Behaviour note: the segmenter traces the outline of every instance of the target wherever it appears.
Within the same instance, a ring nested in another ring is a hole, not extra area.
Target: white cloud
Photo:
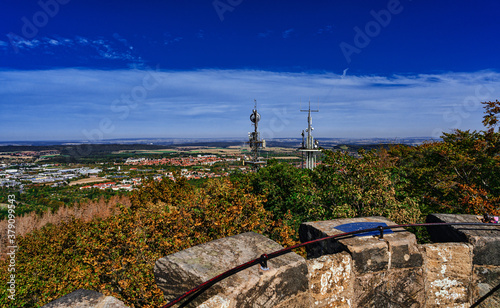
[[[49,39],[48,42],[48,44],[55,46],[61,45],[61,43],[57,40],[53,39]]]
[[[133,54],[133,47],[123,38],[119,34],[115,33],[113,37],[116,41],[99,38],[96,39],[77,36],[73,38],[57,37],[42,37],[38,39],[29,40],[19,37],[12,39],[12,43],[15,50],[21,51],[28,50],[35,50],[38,48],[43,48],[44,53],[56,54],[64,48],[69,49],[73,52],[80,53],[80,55],[113,60],[119,60],[128,61],[132,63],[142,63],[142,59],[139,57]],[[85,53],[90,48],[96,53]],[[63,54],[67,54],[66,50]],[[0,48],[2,45],[0,42]]]
[[[270,30],[266,30],[265,32],[258,33],[257,37],[258,36],[260,38],[266,38],[270,36],[270,35],[274,32]]]
[[[63,69],[41,71],[0,71],[0,95],[3,99],[0,106],[4,111],[0,117],[0,139],[8,138],[11,130],[25,130],[37,135],[34,125],[51,131],[72,132],[77,139],[84,137],[82,132],[98,129],[102,119],[110,119],[114,129],[104,134],[104,138],[131,137],[245,137],[251,127],[248,117],[253,107],[253,98],[257,99],[259,111],[263,117],[259,126],[266,138],[289,137],[300,137],[300,131],[306,127],[306,115],[298,111],[310,100],[315,109],[319,105],[320,112],[313,116],[316,137],[389,137],[430,136],[437,131],[448,131],[454,128],[467,129],[481,129],[482,108],[479,102],[499,98],[500,74],[492,71],[464,73],[425,74],[406,76],[359,76],[335,74],[280,73],[264,71],[234,70],[166,71],[151,72],[140,70],[113,70]]]
[[[180,42],[183,38],[181,37],[175,37],[173,38],[165,39],[164,41],[164,45],[168,45],[174,43]],[[200,39],[204,37],[199,37]]]
[[[163,32],[164,41],[163,39],[163,44],[166,45],[177,43],[183,40],[183,37],[171,34],[172,33],[166,32],[164,34]],[[202,39],[205,37],[205,33],[203,30],[199,30],[196,34],[197,38]],[[144,37],[145,39],[147,38],[145,37]]]
[[[88,39],[83,37],[77,36],[75,39],[75,40],[78,44],[85,45],[89,43],[89,40]]]
[[[328,25],[323,28],[319,28],[316,33],[316,34],[320,35],[322,34],[333,33],[333,26],[329,25]]]
[[[22,39],[22,40],[13,41],[13,43],[17,49],[33,49],[43,45],[43,42],[42,41],[37,39],[29,40]]]
[[[117,33],[114,33],[113,36],[113,38],[121,42],[124,46],[129,47],[130,45],[128,41]]]
[[[291,28],[289,29],[288,29],[282,32],[282,37],[285,39],[289,38],[294,31],[294,30],[295,29]]]

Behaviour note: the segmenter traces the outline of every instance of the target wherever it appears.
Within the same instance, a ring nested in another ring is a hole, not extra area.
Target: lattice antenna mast
[[[260,139],[260,134],[258,131],[258,123],[260,120],[260,115],[257,111],[257,103],[254,98],[254,108],[250,117],[251,122],[254,127],[254,131],[249,133],[249,143],[252,153],[252,161],[248,163],[253,163],[255,168],[256,167],[264,162],[258,162],[259,153],[260,149],[265,146],[265,141]]]
[[[309,100],[309,106],[308,110],[299,110],[302,112],[308,112],[308,119],[307,117],[308,124],[308,128],[306,129],[307,135],[305,142],[304,141],[304,131],[302,134],[303,141],[302,146],[299,151],[305,152],[306,156],[305,161],[305,168],[310,169],[314,169],[316,162],[316,156],[317,152],[319,152],[317,140],[316,143],[311,132],[315,129],[312,126],[312,119],[311,112],[319,112],[319,109],[315,110],[311,110],[311,105]]]

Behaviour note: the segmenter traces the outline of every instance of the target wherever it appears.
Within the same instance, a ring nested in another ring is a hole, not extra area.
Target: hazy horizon
[[[72,145],[86,145],[125,144],[139,144],[162,145],[166,146],[205,143],[208,145],[212,143],[241,143],[242,146],[247,145],[248,141],[246,138],[236,137],[228,137],[224,138],[126,138],[102,140],[98,142],[92,143],[86,140],[28,140],[0,141],[0,147],[5,146],[49,146]],[[335,142],[339,144],[365,144],[390,143],[419,144],[428,141],[433,141],[440,140],[440,138],[427,137],[424,136],[420,137],[374,138],[317,138],[320,146],[324,147],[332,144]],[[269,143],[275,142],[279,143],[288,144],[291,142],[301,143],[301,138],[291,137],[287,138],[282,138],[264,139]]]

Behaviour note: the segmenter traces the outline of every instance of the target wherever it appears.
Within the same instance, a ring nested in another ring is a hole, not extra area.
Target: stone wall
[[[418,245],[414,234],[400,228],[385,232],[381,238],[379,232],[367,233],[336,240],[323,241],[307,246],[307,260],[292,252],[268,261],[268,270],[255,265],[216,284],[200,295],[189,307],[215,308],[258,307],[296,308],[323,307],[446,307],[500,307],[500,226],[433,226],[428,228],[433,244]],[[154,271],[156,282],[163,291],[166,300],[171,300],[202,283],[228,270],[268,253],[282,249],[279,244],[261,235],[250,232],[198,245],[157,260]],[[396,225],[383,216],[302,223],[299,233],[302,242],[349,231],[369,228],[375,225]],[[43,307],[126,307],[123,303],[114,298],[93,291],[78,290],[48,304]],[[427,218],[427,222],[479,222],[478,216],[469,215],[433,214]],[[484,299],[480,304],[476,304],[479,299]],[[489,292],[493,295],[484,298]]]
[[[259,257],[260,255],[281,249],[280,245],[264,236],[252,232],[248,232],[199,245],[170,255],[158,260],[155,265],[154,271],[157,284],[163,290],[166,299],[171,300],[182,294],[186,291],[228,270],[246,262]],[[259,266],[255,266],[234,275],[213,286],[196,299],[193,306],[206,307],[277,307],[291,298],[300,297],[304,293],[308,293],[307,265],[305,259],[294,253],[290,253],[268,261],[268,270],[262,270]],[[306,307],[309,303],[307,295],[303,300],[305,306],[295,306],[298,307]],[[291,307],[287,304],[282,307]]]
[[[384,233],[382,239],[379,234],[364,234],[332,241],[323,241],[307,246],[307,260],[294,253],[289,253],[268,261],[269,270],[263,270],[256,265],[218,283],[201,295],[190,307],[360,307],[469,307],[500,283],[500,227],[459,226],[433,227],[428,229],[434,244],[417,245],[415,235],[403,229],[396,229]],[[281,249],[280,245],[261,235],[249,232],[196,246],[160,259],[155,264],[155,275],[158,286],[162,289],[167,300],[171,300],[199,284],[229,269],[268,253]],[[369,217],[303,223],[300,228],[300,241],[307,241],[344,232],[346,227],[363,229],[374,224],[396,225],[383,217]],[[428,217],[428,222],[480,222],[475,215],[461,215],[435,214]],[[500,307],[500,290],[477,307]]]

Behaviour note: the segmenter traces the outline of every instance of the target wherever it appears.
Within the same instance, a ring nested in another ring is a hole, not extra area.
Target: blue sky
[[[305,114],[298,112],[309,100],[321,110],[313,118],[316,137],[382,137],[439,136],[440,132],[455,129],[481,129],[482,108],[479,101],[498,99],[500,90],[499,23],[500,2],[496,1],[419,1],[415,0],[365,1],[354,0],[320,1],[199,0],[186,1],[0,0],[0,140],[76,140],[97,141],[116,138],[207,137],[244,137],[252,129],[248,118],[256,98],[262,118],[260,125],[265,138],[298,137],[307,124]]]

